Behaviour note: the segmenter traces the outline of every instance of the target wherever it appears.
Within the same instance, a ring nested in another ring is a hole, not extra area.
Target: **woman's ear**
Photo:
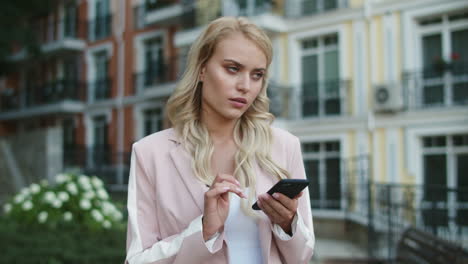
[[[206,68],[204,65],[201,69],[199,76],[199,81],[203,82],[204,81],[204,77],[206,69]]]

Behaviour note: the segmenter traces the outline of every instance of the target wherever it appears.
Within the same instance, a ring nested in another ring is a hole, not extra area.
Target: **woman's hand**
[[[267,193],[258,196],[258,205],[262,210],[269,218],[271,222],[280,226],[286,233],[291,234],[291,225],[295,215],[296,215],[298,206],[298,199],[302,196],[302,192],[292,199],[283,194],[279,193],[275,193],[271,196]]]
[[[203,230],[203,239],[206,241],[223,227],[229,212],[229,192],[235,193],[242,198],[246,198],[241,189],[239,183],[232,175],[224,174],[218,174],[214,180],[209,190],[204,194],[204,201]]]

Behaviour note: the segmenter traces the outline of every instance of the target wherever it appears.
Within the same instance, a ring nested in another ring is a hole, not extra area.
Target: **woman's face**
[[[267,63],[266,57],[262,50],[255,45],[255,43],[245,37],[240,33],[233,33],[218,43],[213,54],[201,71],[200,78],[203,83],[202,88],[202,120],[211,119],[215,121],[228,121],[235,120],[241,117],[254,101],[262,88],[263,80],[266,71]]]

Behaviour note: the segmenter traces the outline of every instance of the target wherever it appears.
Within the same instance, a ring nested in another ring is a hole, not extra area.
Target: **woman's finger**
[[[270,201],[262,196],[263,197],[259,197],[259,202],[260,200],[259,206],[262,210],[274,223],[278,223],[281,221],[281,217],[279,213],[275,210],[273,208],[270,204]]]
[[[246,198],[246,197],[242,190],[234,185],[229,183],[220,183],[222,184],[218,184],[214,187],[206,192],[206,197],[209,198],[214,198],[227,192],[231,192],[236,194],[237,195],[242,198]]]
[[[283,204],[267,194],[264,197],[265,202],[277,213],[282,220],[286,219],[288,220],[292,218],[294,213],[288,208],[283,205]]]
[[[217,174],[216,178],[214,179],[213,184],[218,183],[220,183],[226,181],[231,183],[237,186],[238,187],[240,187],[240,183],[236,180],[234,176],[227,174]]]
[[[285,195],[281,193],[275,193],[271,196],[275,199],[280,202],[283,206],[287,208],[288,210],[293,211],[297,210],[297,198],[294,198],[292,199]]]

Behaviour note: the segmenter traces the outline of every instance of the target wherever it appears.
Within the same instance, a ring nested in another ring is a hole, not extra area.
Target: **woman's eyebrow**
[[[239,68],[243,68],[246,67],[242,64],[232,59],[224,59],[225,62],[230,62],[236,64],[236,66],[241,67]],[[266,69],[264,68],[258,68],[254,69],[254,71],[266,71]]]

